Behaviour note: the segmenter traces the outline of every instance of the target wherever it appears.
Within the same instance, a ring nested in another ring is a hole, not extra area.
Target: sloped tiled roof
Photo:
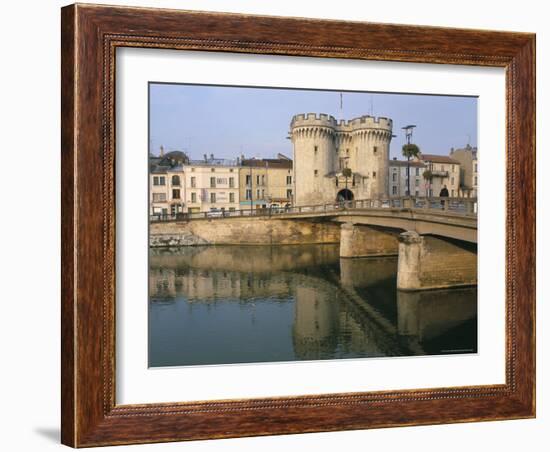
[[[436,163],[458,164],[460,164],[460,162],[451,158],[452,157],[442,155],[424,154],[420,154],[419,157],[421,160]]]

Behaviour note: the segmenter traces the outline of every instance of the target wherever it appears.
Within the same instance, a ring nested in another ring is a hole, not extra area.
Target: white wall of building
[[[227,210],[227,211],[239,209],[239,168],[235,166],[229,166],[201,164],[195,165],[193,163],[184,166],[186,193],[186,212],[202,212]]]

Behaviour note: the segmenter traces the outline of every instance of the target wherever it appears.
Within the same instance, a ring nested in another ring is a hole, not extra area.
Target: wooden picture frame
[[[153,9],[81,5],[77,4],[62,8],[62,407],[62,443],[75,447],[187,440],[491,420],[529,418],[535,416],[535,34],[442,28]],[[123,406],[115,404],[115,169],[115,50],[119,47],[137,47],[374,60],[502,67],[506,69],[506,188],[506,384],[498,385],[355,393],[200,402],[181,402]]]

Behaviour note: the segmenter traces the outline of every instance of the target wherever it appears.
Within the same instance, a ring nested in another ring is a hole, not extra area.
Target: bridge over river
[[[150,221],[150,247],[201,245],[263,245],[330,243],[340,243],[340,258],[399,255],[397,287],[402,290],[417,290],[475,285],[477,281],[477,198],[426,198],[404,197],[402,198],[359,200],[329,204],[283,208],[249,209],[181,214],[174,216],[151,216]]]

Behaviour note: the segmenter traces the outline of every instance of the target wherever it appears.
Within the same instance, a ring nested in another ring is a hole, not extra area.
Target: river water
[[[397,258],[373,258],[339,259],[339,245],[301,245],[296,246],[216,246],[151,249],[149,281],[149,367],[330,359],[477,353],[477,288],[412,292],[396,291]]]

